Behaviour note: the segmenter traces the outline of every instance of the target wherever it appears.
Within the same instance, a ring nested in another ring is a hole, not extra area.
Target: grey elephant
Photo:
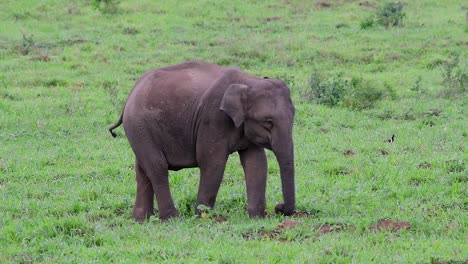
[[[197,167],[200,169],[200,180],[195,210],[199,214],[198,205],[214,206],[228,157],[232,152],[238,152],[245,176],[246,182],[248,212],[250,217],[265,217],[265,195],[267,171],[267,161],[264,148],[273,150],[279,164],[284,202],[276,205],[275,212],[287,215],[293,214],[295,210],[295,183],[293,139],[293,120],[295,111],[287,85],[281,80],[255,77],[235,68],[228,68],[201,61],[192,61],[176,65],[152,70],[144,74],[136,83],[129,95],[119,120],[109,130],[115,138],[114,129],[123,124],[126,135],[136,158],[135,165],[137,188],[136,200],[133,211],[133,218],[137,221],[142,221],[154,214],[154,196],[156,197],[160,219],[167,219],[178,215],[169,189],[168,170]]]

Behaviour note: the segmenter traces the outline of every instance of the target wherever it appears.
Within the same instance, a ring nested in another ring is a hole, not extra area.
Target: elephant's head
[[[227,89],[223,97],[220,108],[231,117],[236,127],[243,127],[246,138],[251,142],[259,146],[272,150],[276,157],[280,167],[284,204],[278,205],[276,209],[287,215],[293,214],[295,207],[294,161],[293,137],[292,135],[294,114],[295,110],[290,97],[290,93],[289,89],[284,82],[274,79],[263,79],[247,84],[231,84]]]

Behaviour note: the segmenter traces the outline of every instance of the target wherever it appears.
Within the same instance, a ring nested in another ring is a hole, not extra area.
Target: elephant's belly
[[[168,169],[173,171],[177,171],[186,168],[193,168],[198,166],[196,162],[178,162],[174,163],[169,163],[168,165]]]
[[[168,163],[168,169],[170,170],[177,171],[184,168],[190,168],[197,167],[198,165],[195,158],[191,153],[187,153],[186,151],[177,151],[170,153],[166,153],[166,159]]]

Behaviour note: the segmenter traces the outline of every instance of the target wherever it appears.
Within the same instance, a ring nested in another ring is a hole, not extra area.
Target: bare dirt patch
[[[284,221],[279,223],[276,229],[275,229],[271,231],[262,230],[257,232],[248,232],[243,234],[243,238],[246,240],[252,240],[257,238],[261,238],[278,239],[283,242],[287,240],[280,238],[279,237],[283,230],[296,228],[298,225],[302,225],[303,223],[298,221],[290,220],[286,220]]]
[[[403,221],[400,222],[389,219],[382,219],[377,222],[371,226],[369,230],[372,232],[383,231],[388,231],[395,232],[401,229],[408,229],[412,226],[409,222]]]
[[[432,164],[428,162],[423,162],[419,164],[418,163],[417,168],[422,169],[430,169],[432,168]]]
[[[32,61],[39,61],[46,62],[51,61],[51,58],[47,55],[36,55],[38,56],[34,56],[29,59]]]
[[[294,228],[298,225],[304,224],[302,222],[291,220],[286,220],[280,223],[279,224],[276,230],[279,231],[280,231],[286,228],[290,228],[290,229]]]
[[[361,1],[363,2],[359,2],[358,5],[362,7],[372,8],[373,9],[377,8],[377,5],[368,1]]]
[[[390,154],[390,152],[389,151],[385,149],[381,149],[380,151],[382,155],[386,156]]]
[[[227,218],[225,216],[221,215],[214,215],[211,217],[215,222],[219,223],[223,223],[227,221]]]
[[[323,224],[317,228],[320,233],[320,234],[324,235],[325,234],[343,231],[350,230],[355,230],[355,226],[351,225],[341,224]]]
[[[324,0],[320,0],[316,2],[315,6],[319,8],[328,8],[332,7],[332,4],[328,1]]]
[[[268,17],[264,19],[266,23],[267,22],[276,21],[281,20],[281,17],[277,16],[273,16],[275,17]]]
[[[352,150],[345,150],[343,154],[348,157],[351,157],[356,155],[356,153]]]
[[[298,211],[296,212],[291,216],[294,218],[305,218],[312,217],[312,215],[310,213],[302,211]]]

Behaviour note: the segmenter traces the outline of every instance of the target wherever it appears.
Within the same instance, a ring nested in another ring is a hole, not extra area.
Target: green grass
[[[468,60],[466,12],[468,7],[464,1],[405,1],[403,27],[389,28],[375,26],[361,30],[360,23],[377,11],[353,1],[328,1],[332,7],[320,7],[316,1],[202,1],[191,3],[176,1],[120,1],[116,10],[105,12],[95,9],[90,1],[21,1],[3,0],[0,5],[0,243],[0,263],[139,262],[208,263],[443,263],[468,261],[467,236],[467,109],[466,83],[461,83],[462,91],[448,98],[441,96],[447,88],[443,70],[454,54],[460,56],[459,69],[466,74]],[[139,225],[130,218],[135,192],[133,165],[134,157],[121,128],[117,140],[111,137],[106,128],[117,120],[127,95],[136,79],[146,70],[194,59],[201,59],[227,66],[235,66],[256,75],[280,78],[289,83],[296,108],[295,139],[298,209],[311,213],[312,217],[292,219],[304,224],[269,237],[261,234],[277,229],[278,224],[288,218],[273,214],[274,203],[282,201],[278,166],[270,152],[267,205],[271,218],[253,221],[247,217],[244,179],[237,155],[230,157],[215,209],[205,218],[194,218],[193,206],[196,196],[199,172],[194,169],[171,172],[170,180],[175,202],[182,216],[165,224],[154,218]],[[345,78],[359,78],[394,92],[369,109],[354,111],[341,107],[330,108],[312,103],[301,96],[312,72],[318,70],[326,77],[342,73]],[[382,218],[410,222],[411,228],[394,231],[371,232],[370,227]],[[317,229],[323,224],[344,224],[349,228],[322,235]],[[397,137],[394,143],[383,142],[393,134]],[[217,221],[213,215],[222,215],[227,221]],[[355,156],[344,156],[346,150],[353,150]],[[371,1],[382,6],[384,1]]]

